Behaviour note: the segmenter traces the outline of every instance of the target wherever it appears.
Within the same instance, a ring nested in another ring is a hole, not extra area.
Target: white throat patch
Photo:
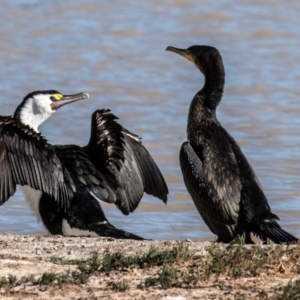
[[[48,95],[39,94],[41,95],[37,95],[32,98],[27,99],[20,113],[20,120],[23,124],[28,125],[36,131],[38,132],[38,127],[46,120],[55,112],[51,107],[52,102]]]

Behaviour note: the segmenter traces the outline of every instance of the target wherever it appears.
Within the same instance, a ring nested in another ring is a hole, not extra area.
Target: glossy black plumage
[[[43,191],[58,200],[56,204],[65,210],[68,206],[68,202],[73,195],[76,189],[73,181],[69,173],[61,162],[60,158],[56,154],[54,148],[43,138],[41,134],[10,117],[0,116],[0,200],[0,205],[9,199],[8,198],[14,194],[17,184],[22,185],[28,185],[35,189]]]
[[[115,238],[140,240],[144,238],[117,228],[108,222],[100,205],[95,196],[100,200],[115,204],[126,216],[137,207],[145,191],[167,202],[168,189],[162,175],[154,161],[137,136],[131,133],[116,122],[117,117],[108,110],[97,110],[92,114],[91,135],[90,140],[87,146],[81,147],[74,145],[65,145],[53,146],[64,167],[68,170],[76,186],[76,192],[70,203],[70,208],[66,212],[58,206],[52,197],[44,194],[40,200],[39,211],[43,223],[51,234],[67,234],[62,229],[62,225],[65,220],[71,228],[81,231],[89,231],[100,236],[110,236]]]
[[[129,232],[114,227],[106,218],[99,202],[84,189],[76,193],[71,202],[69,209],[66,212],[59,208],[53,198],[44,194],[40,200],[40,214],[44,224],[51,234],[58,234],[63,235],[62,227],[64,221],[68,223],[70,227],[82,231],[87,231],[91,233],[95,233],[100,236],[111,237],[118,239],[125,239],[144,240],[143,238]]]
[[[225,80],[225,72],[221,56],[216,48],[208,46],[192,46],[185,50],[169,47],[167,49],[183,56],[194,63],[205,76],[205,82],[203,87],[195,96],[191,103],[189,112],[187,130],[188,141],[182,144],[180,155],[180,162],[185,184],[200,214],[210,230],[218,236],[218,241],[229,242],[238,236],[244,235],[246,242],[251,243],[251,232],[264,240],[268,238],[277,243],[296,242],[298,239],[282,229],[276,221],[278,217],[272,212],[258,180],[248,161],[235,141],[220,124],[216,116],[216,109],[222,97]]]
[[[83,186],[90,192],[100,199],[107,202],[109,198],[112,201],[116,201],[117,197],[115,190],[117,186],[116,180],[112,177],[107,177],[105,178],[101,171],[98,170],[95,166],[90,160],[88,155],[84,148],[76,145],[54,145],[53,147],[56,153],[64,166],[69,172],[76,186]]]
[[[26,96],[16,110],[13,117],[0,117],[0,200],[2,204],[15,192],[16,184],[22,185],[21,189],[26,199],[38,219],[42,221],[51,234],[80,235],[94,235],[111,236],[115,238],[122,238],[143,239],[138,236],[116,228],[107,221],[98,200],[114,203],[119,207],[124,214],[128,214],[136,208],[143,195],[144,191],[159,197],[166,203],[168,190],[164,180],[158,168],[150,155],[140,142],[139,138],[125,129],[114,120],[118,119],[107,110],[98,110],[92,116],[92,130],[89,144],[85,147],[80,147],[76,145],[49,145],[38,131],[38,127],[59,108],[73,102],[89,98],[88,93],[82,93],[71,95],[64,95],[54,90],[32,92]]]
[[[110,179],[112,175],[117,181],[117,192],[120,199],[115,199],[111,198],[105,201],[116,204],[123,214],[127,215],[135,210],[145,192],[161,199],[165,204],[167,200],[168,189],[164,179],[154,160],[142,144],[138,136],[130,132],[115,121],[118,118],[107,110],[102,109],[94,112],[92,116],[91,136],[88,145],[84,147],[94,165],[99,169]]]

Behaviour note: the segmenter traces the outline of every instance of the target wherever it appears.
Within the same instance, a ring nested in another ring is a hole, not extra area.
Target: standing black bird
[[[124,214],[128,214],[136,208],[145,191],[158,197],[166,203],[168,191],[164,180],[158,168],[150,155],[136,136],[130,133],[115,121],[116,117],[105,110],[97,110],[92,117],[92,135],[89,143],[85,148],[74,145],[64,145],[60,146],[48,144],[38,131],[38,126],[54,113],[61,106],[79,100],[88,98],[88,94],[84,93],[71,96],[63,96],[60,92],[52,91],[39,91],[28,94],[17,108],[13,117],[0,117],[0,168],[6,172],[1,172],[0,179],[0,186],[1,204],[5,201],[14,193],[16,184],[22,185],[21,190],[37,218],[42,221],[51,234],[107,236],[118,238],[143,239],[138,236],[116,228],[108,222],[98,200],[114,203],[119,207]]]
[[[180,153],[180,162],[185,184],[201,216],[211,231],[218,236],[218,241],[227,243],[244,234],[246,243],[252,243],[250,232],[265,240],[269,238],[275,243],[285,243],[294,242],[299,240],[282,229],[275,220],[279,220],[278,216],[272,213],[259,181],[248,161],[235,141],[221,125],[216,116],[216,109],[222,98],[225,80],[225,72],[221,56],[216,48],[208,46],[192,46],[185,50],[169,46],[165,49],[181,55],[194,63],[203,74],[206,79],[203,88],[196,94],[191,103],[189,111],[187,129],[187,141],[183,143]]]

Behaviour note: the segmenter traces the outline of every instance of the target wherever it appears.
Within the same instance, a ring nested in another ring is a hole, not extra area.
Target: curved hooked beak
[[[56,110],[57,109],[67,104],[81,100],[90,98],[88,93],[77,93],[79,94],[69,95],[63,95],[61,99],[56,101],[53,101],[51,104],[52,109]]]
[[[170,46],[169,45],[166,49],[166,51],[170,51],[178,54],[184,57],[189,60],[189,61],[194,62],[194,60],[189,50],[185,49],[181,49]]]

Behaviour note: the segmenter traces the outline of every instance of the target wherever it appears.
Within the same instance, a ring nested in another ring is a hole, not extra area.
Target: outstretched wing
[[[139,138],[124,128],[123,127],[123,131],[125,139],[125,144],[127,144],[130,149],[130,152],[135,156],[140,172],[142,176],[144,187],[144,191],[149,194],[159,198],[165,203],[167,202],[168,189],[164,179],[158,167],[152,157],[144,146]]]
[[[92,195],[104,201],[111,201],[116,202],[117,196],[115,191],[117,184],[114,178],[105,178],[90,160],[87,153],[83,148],[76,145],[57,145],[53,146],[58,156],[64,165],[70,173],[74,182],[76,183],[77,189],[79,189],[79,185],[81,186],[80,189],[88,190]]]
[[[66,208],[75,191],[75,185],[69,173],[63,165],[52,146],[43,138],[41,134],[37,133],[28,126],[24,125],[10,117],[0,117],[0,166],[1,170],[0,175],[0,205],[9,199],[8,198],[14,194],[17,184],[22,185],[27,185],[35,189],[40,190],[56,199],[60,202],[61,207]]]
[[[148,152],[143,146],[139,138],[125,129],[115,121],[118,118],[107,110],[96,110],[92,116],[92,124],[91,137],[88,145],[85,147],[91,160],[101,172],[107,176],[112,176],[116,178],[118,184],[117,191],[120,198],[115,201],[108,202],[114,202],[123,213],[127,215],[135,210],[139,203],[142,197],[144,192],[154,195],[166,202],[168,190],[165,182],[156,164]]]

